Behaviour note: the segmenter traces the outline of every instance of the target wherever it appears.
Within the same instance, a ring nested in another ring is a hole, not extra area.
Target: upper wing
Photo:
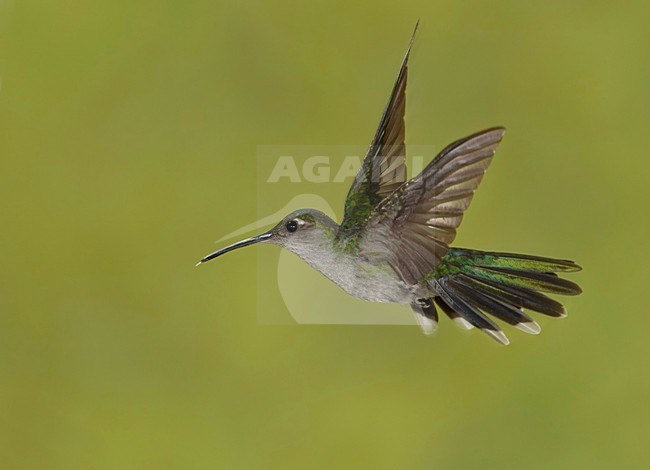
[[[378,128],[362,164],[349,191],[346,199],[344,216],[341,226],[341,233],[346,234],[358,228],[357,223],[366,220],[376,205],[406,181],[405,146],[404,142],[405,132],[404,120],[406,97],[405,93],[407,81],[407,64],[411,48],[419,22],[416,25],[388,103],[381,118]]]
[[[480,183],[505,132],[505,128],[492,128],[454,142],[441,151],[431,163],[417,176],[406,183],[380,203],[372,213],[366,223],[360,246],[361,252],[366,255],[381,258],[388,262],[404,281],[410,284],[416,284],[433,271],[447,251],[456,234],[456,229],[461,223],[464,211],[468,208],[474,193]]]

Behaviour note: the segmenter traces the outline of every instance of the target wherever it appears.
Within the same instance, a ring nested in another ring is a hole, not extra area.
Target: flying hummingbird
[[[201,259],[198,265],[235,249],[258,243],[271,243],[290,250],[354,297],[369,301],[410,305],[417,322],[425,334],[433,333],[438,323],[437,307],[460,326],[468,329],[475,327],[506,346],[508,339],[491,317],[512,325],[525,332],[537,335],[541,328],[523,309],[555,317],[567,316],[564,306],[544,293],[575,295],[581,293],[580,287],[556,274],[579,271],[580,267],[572,261],[517,254],[482,251],[451,247],[462,219],[505,132],[503,127],[494,127],[455,141],[442,150],[418,175],[407,181],[404,116],[409,53],[417,30],[416,25],[388,102],[368,151],[347,195],[343,219],[340,225],[323,213],[313,209],[302,209],[291,213],[266,232],[223,248]]]

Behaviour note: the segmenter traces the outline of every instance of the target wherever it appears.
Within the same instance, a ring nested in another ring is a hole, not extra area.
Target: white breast
[[[333,250],[328,246],[318,247],[313,245],[307,250],[292,250],[313,267],[319,271],[349,294],[360,299],[377,302],[388,303],[411,303],[414,296],[413,287],[406,285],[389,266],[377,266],[337,250]]]

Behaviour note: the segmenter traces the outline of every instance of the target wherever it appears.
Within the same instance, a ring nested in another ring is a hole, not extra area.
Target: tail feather
[[[502,284],[496,281],[478,278],[474,277],[470,274],[463,274],[465,279],[471,281],[474,288],[513,305],[553,317],[566,317],[566,310],[561,303],[539,292],[525,288],[517,288]]]
[[[566,312],[562,304],[548,297],[542,292],[566,295],[576,295],[582,292],[577,284],[560,277],[555,273],[574,272],[582,269],[570,260],[559,260],[532,256],[461,249],[451,249],[441,262],[430,281],[438,293],[445,308],[441,306],[444,312],[451,318],[459,316],[503,344],[508,344],[508,340],[495,323],[490,320],[485,314],[492,316],[528,333],[537,334],[540,330],[539,325],[522,310],[525,309],[556,317],[566,316]],[[437,297],[436,302],[441,304]]]
[[[480,309],[505,322],[527,333],[534,334],[538,334],[541,330],[540,326],[529,316],[523,312],[520,308],[510,303],[500,300],[495,296],[490,295],[473,288],[471,281],[466,283],[461,276],[456,282],[461,288],[463,293],[474,302]]]
[[[582,292],[577,284],[559,277],[555,273],[535,272],[518,269],[487,266],[479,266],[468,268],[468,272],[476,275],[481,278],[494,280],[500,283],[507,284],[514,287],[519,287],[532,289],[544,292],[566,295],[576,295]]]
[[[516,270],[532,272],[576,272],[581,270],[581,267],[574,262],[569,260],[563,260],[527,255],[498,252],[485,252],[477,250],[463,249],[459,249],[458,251],[475,258],[478,265],[516,269]]]
[[[456,324],[463,329],[469,330],[473,328],[473,326],[463,318],[460,314],[455,311],[448,305],[444,301],[441,297],[434,297],[435,302],[448,317]]]
[[[480,311],[480,308],[473,303],[467,296],[463,295],[461,291],[455,284],[446,282],[444,281],[437,282],[439,294],[448,305],[457,312],[468,322],[472,325],[490,336],[497,341],[505,345],[509,344],[509,340],[497,325]]]

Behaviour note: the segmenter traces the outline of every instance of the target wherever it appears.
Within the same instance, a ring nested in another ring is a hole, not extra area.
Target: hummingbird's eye
[[[298,228],[298,224],[297,221],[293,220],[292,220],[288,222],[287,221],[286,227],[287,231],[291,232],[291,233],[295,232]]]

